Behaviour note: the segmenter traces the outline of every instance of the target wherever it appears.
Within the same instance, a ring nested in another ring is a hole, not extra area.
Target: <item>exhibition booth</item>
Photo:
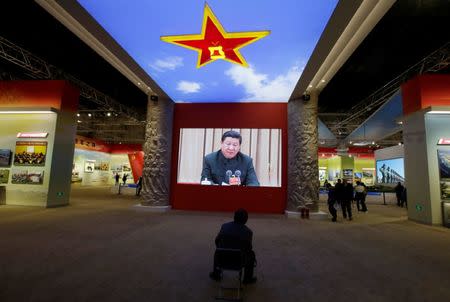
[[[75,148],[72,171],[71,183],[78,183],[84,186],[110,186],[116,184],[116,175],[118,175],[122,185],[123,183],[123,177],[126,176],[126,184],[135,184],[141,175],[142,177],[143,163],[143,156],[142,145],[138,144],[107,144],[100,140],[85,137],[77,135],[75,141]]]
[[[12,81],[8,82],[0,82],[0,166],[1,204],[53,207],[69,204],[70,188],[70,170],[72,162],[76,129],[75,115],[77,110],[79,93],[77,89],[64,81]]]
[[[443,224],[450,227],[450,89],[450,75],[422,75],[407,82],[402,86],[403,104],[403,129],[405,161],[405,176],[408,193],[408,217],[415,221],[428,224]]]

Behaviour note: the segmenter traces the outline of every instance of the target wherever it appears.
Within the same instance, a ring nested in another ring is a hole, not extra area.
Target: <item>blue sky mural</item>
[[[308,0],[211,0],[206,3],[227,33],[271,31],[268,35],[238,49],[248,66],[247,68],[223,59],[217,59],[197,69],[199,55],[197,51],[162,41],[161,36],[198,35],[202,33],[202,25],[206,2],[198,0],[141,1],[137,0],[80,0],[78,1],[156,82],[175,102],[286,102],[293,90],[317,42],[337,3],[337,0],[312,1]]]

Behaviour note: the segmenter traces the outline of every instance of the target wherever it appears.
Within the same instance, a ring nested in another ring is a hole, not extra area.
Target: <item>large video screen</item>
[[[395,159],[377,160],[376,163],[376,176],[378,184],[396,184],[399,182],[405,182],[404,169],[404,158],[393,158]]]
[[[281,187],[282,171],[282,158],[281,129],[251,129],[229,128],[182,128],[180,131],[177,182],[202,185],[243,186],[250,186]]]

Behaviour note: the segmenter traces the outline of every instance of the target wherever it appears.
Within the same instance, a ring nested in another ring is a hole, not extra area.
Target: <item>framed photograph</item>
[[[28,184],[39,185],[43,184],[44,176],[44,171],[31,171],[19,169],[14,169],[13,171],[12,169],[12,174],[11,183],[14,184]]]
[[[0,183],[8,183],[9,175],[9,170],[7,169],[0,169]]]
[[[0,149],[0,167],[9,167],[11,164],[11,150],[9,149]]]
[[[116,172],[122,172],[122,165],[120,164],[112,164],[111,167],[111,171]]]
[[[450,203],[446,202],[444,202],[443,204],[442,202],[443,219],[443,224],[448,227],[450,227]]]
[[[450,150],[439,149],[437,152],[438,152],[438,156],[439,172],[441,180],[444,179],[449,179],[450,181]]]
[[[47,146],[47,142],[43,141],[16,141],[16,146],[14,160],[14,165],[19,166],[44,166],[45,164]]]
[[[14,169],[12,170],[12,174],[11,183],[14,184],[27,184],[28,172],[27,170],[19,169]]]
[[[32,172],[28,171],[27,178],[27,184],[34,184],[38,185],[43,184],[44,176],[44,171],[34,171]]]
[[[90,160],[86,160],[88,161],[85,161],[84,168],[84,172],[89,173],[93,173],[95,169],[95,161]]]

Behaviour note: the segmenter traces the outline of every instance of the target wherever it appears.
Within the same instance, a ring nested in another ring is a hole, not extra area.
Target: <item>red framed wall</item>
[[[403,105],[403,113],[405,116],[425,108],[432,106],[450,106],[450,76],[445,74],[425,74],[416,77],[401,85]]]
[[[194,104],[175,104],[171,169],[171,204],[174,209],[210,211],[233,211],[241,207],[250,212],[269,213],[284,213],[286,205],[287,175],[287,103],[196,103]],[[281,129],[282,133],[282,187],[244,187],[222,186],[206,186],[191,184],[177,184],[177,178],[180,128],[238,128]]]

